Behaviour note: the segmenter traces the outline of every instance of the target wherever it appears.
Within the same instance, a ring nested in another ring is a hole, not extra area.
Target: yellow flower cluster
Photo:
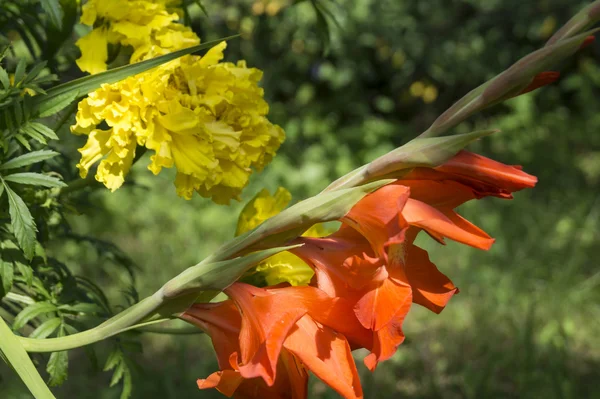
[[[93,74],[105,71],[107,67],[106,63],[108,58],[108,44],[118,44],[132,47],[133,52],[130,58],[131,63],[152,58],[161,55],[183,48],[199,44],[200,40],[191,29],[177,22],[182,12],[178,7],[182,0],[89,0],[82,8],[81,23],[95,27],[91,32],[78,40],[76,44],[80,48],[82,55],[76,62],[81,70]]]
[[[285,137],[283,130],[266,119],[269,108],[263,97],[263,89],[257,86],[263,74],[259,69],[247,68],[243,60],[235,64],[221,62],[226,44],[223,42],[209,50],[204,56],[185,56],[114,84],[106,84],[79,103],[76,124],[71,127],[72,133],[88,135],[88,142],[80,150],[82,157],[78,166],[81,177],[86,177],[90,168],[100,160],[95,178],[113,191],[122,185],[135,157],[137,145],[154,151],[148,168],[156,175],[164,168],[177,167],[175,183],[178,195],[190,200],[194,191],[218,203],[227,204],[232,197],[238,199],[241,191],[246,185],[253,169],[260,170],[269,163]],[[121,2],[93,0],[85,5],[96,4],[98,8],[93,15],[110,15],[107,5]],[[164,5],[160,14],[174,1],[123,1],[124,5],[144,3]],[[185,32],[174,28],[175,22],[168,25],[175,32]],[[108,128],[102,130],[100,124],[105,124]],[[159,51],[153,48],[149,54]]]
[[[248,278],[259,285],[263,282],[270,286],[285,282],[289,283],[294,286],[308,285],[314,274],[313,270],[297,256],[289,252],[285,251],[270,257],[261,262],[248,272]],[[237,236],[256,227],[263,222],[281,212],[291,200],[291,194],[284,187],[279,187],[272,197],[266,188],[261,191],[246,205],[240,214],[236,231]],[[302,235],[309,237],[323,237],[330,233],[321,223],[313,226]]]

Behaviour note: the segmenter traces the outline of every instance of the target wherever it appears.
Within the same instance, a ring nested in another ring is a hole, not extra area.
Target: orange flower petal
[[[378,331],[386,325],[396,316],[398,312],[405,308],[405,304],[410,303],[412,298],[411,291],[411,287],[407,284],[405,284],[386,279],[377,287],[365,293],[357,302],[354,310],[357,318],[365,328]]]
[[[446,237],[461,243],[485,250],[490,248],[494,240],[482,231],[476,228],[461,218],[452,211],[448,211],[445,213],[420,201],[409,199],[403,210],[403,214],[405,218],[410,225],[423,229],[435,239],[443,244]],[[455,219],[459,224],[455,224]]]
[[[409,245],[405,259],[405,267],[408,280],[412,289],[413,301],[414,302],[427,308],[436,313],[440,313],[452,296],[458,292],[458,288],[443,274],[437,268],[430,260],[426,251],[414,245]]]
[[[517,95],[525,94],[544,86],[548,85],[558,80],[560,76],[560,72],[549,71],[545,71],[547,72],[542,72],[536,75],[528,86],[521,91]],[[582,48],[584,47],[582,44]]]
[[[468,151],[462,150],[457,155],[447,162],[435,169],[439,171],[469,178],[473,180],[479,181],[510,192],[515,192],[527,188],[534,187],[537,182],[537,178],[522,171],[520,167],[507,165]]]
[[[383,328],[374,334],[374,338],[373,347],[370,354],[365,357],[364,363],[370,371],[374,371],[379,362],[391,358],[396,351],[397,347],[404,341],[405,337],[402,328],[403,321],[411,306],[411,301],[407,301],[392,320]]]
[[[345,337],[329,328],[318,324],[308,316],[304,316],[297,323],[284,343],[284,347],[302,361],[302,363],[324,382],[345,398],[362,398],[363,394],[359,378],[349,345]]]
[[[206,389],[215,388],[225,396],[230,397],[234,394],[244,379],[238,371],[230,370],[222,370],[224,371],[219,371],[212,374],[205,379],[198,379],[197,384],[199,389]]]
[[[293,325],[308,311],[303,301],[305,297],[299,293],[300,289],[317,289],[312,287],[288,287],[283,290],[274,290],[270,291],[252,286],[244,283],[235,283],[226,289],[225,293],[233,299],[242,314],[242,322],[239,336],[241,360],[235,352],[229,361],[235,363],[242,362],[236,366],[244,378],[262,377],[269,386],[273,385],[276,375],[277,361],[284,341]],[[298,295],[287,295],[293,293],[298,293]],[[303,293],[309,294],[308,290]]]
[[[390,244],[403,242],[404,238],[404,234],[408,226],[404,220],[401,212],[405,204],[409,197],[410,191],[407,187],[400,185],[387,185],[366,196],[353,207],[341,221],[359,232],[370,242],[372,247],[380,257],[386,258],[387,248]]]

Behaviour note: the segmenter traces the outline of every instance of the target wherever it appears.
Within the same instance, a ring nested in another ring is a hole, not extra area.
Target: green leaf
[[[17,331],[25,325],[31,320],[43,314],[57,311],[57,307],[53,304],[49,302],[37,302],[33,304],[28,306],[19,313],[15,318],[13,325],[13,330]]]
[[[62,26],[63,12],[61,6],[58,0],[40,0],[42,7],[47,14],[51,22],[58,30],[62,30]]]
[[[5,184],[5,188],[8,196],[9,204],[9,212],[11,219],[11,225],[15,236],[19,245],[24,252],[27,259],[33,258],[36,239],[35,235],[37,228],[29,210],[24,202],[9,186]]]
[[[25,134],[44,145],[46,144],[46,140],[45,139],[40,133],[36,131],[28,124],[23,126],[18,130],[22,133]]]
[[[60,352],[53,352],[47,364],[46,370],[50,376],[48,383],[49,386],[56,386],[60,385],[66,381],[68,374],[68,351],[62,351]]]
[[[235,35],[212,41],[190,47],[151,59],[133,64],[127,65],[97,74],[88,76],[59,85],[49,90],[46,96],[35,96],[33,99],[34,108],[42,115],[41,109],[47,110],[42,114],[50,115],[48,103],[55,103],[58,97],[65,98],[71,98],[71,101],[79,95],[84,95],[97,89],[103,84],[108,83],[113,83],[124,79],[128,77],[148,70],[172,60],[188,54],[194,53],[211,47],[223,41],[229,40],[240,35]]]
[[[30,334],[29,338],[43,339],[47,337],[53,333],[62,323],[62,319],[59,317],[55,317],[45,321]]]
[[[0,290],[1,288],[0,294],[0,298],[4,297],[11,289],[13,285],[14,275],[14,266],[12,262],[7,262],[0,259],[0,279],[1,283]]]
[[[110,384],[111,387],[123,380],[123,387],[120,398],[122,399],[126,399],[130,397],[132,389],[132,385],[131,372],[125,359],[125,355],[120,347],[117,347],[110,353],[104,366],[103,371],[109,371],[114,369]]]
[[[23,278],[28,287],[32,286],[33,278],[33,269],[29,266],[17,260],[13,262],[18,272]]]
[[[16,68],[14,76],[14,85],[15,87],[19,85],[23,79],[25,73],[26,67],[26,61],[24,58],[20,58],[18,62]]]
[[[8,90],[10,87],[10,80],[8,74],[4,68],[0,67],[0,83],[3,85],[4,89]]]
[[[70,104],[78,97],[79,93],[78,91],[69,91],[71,92],[66,92],[51,98],[49,93],[46,94],[48,101],[43,102],[36,110],[39,114],[39,117],[45,117],[53,115],[59,112]]]
[[[18,134],[14,136],[21,144],[24,147],[29,151],[31,151],[31,146],[22,134]]]
[[[4,185],[2,184],[0,184],[0,197],[1,199],[3,192],[4,194]]]
[[[15,335],[1,317],[0,318],[0,345],[0,352],[2,356],[15,371],[19,376],[36,399],[56,399],[44,382],[31,360],[29,356]]]
[[[24,172],[25,173],[15,173],[4,177],[4,180],[7,181],[19,184],[33,185],[52,188],[53,187],[66,187],[67,185],[56,177],[49,176],[44,174]]]
[[[29,125],[30,126],[37,131],[48,138],[57,140],[59,139],[55,132],[51,129],[41,123],[37,122],[30,122]]]
[[[23,81],[24,84],[28,83],[34,80],[39,74],[46,66],[47,62],[43,60],[43,62],[38,63],[32,67]]]
[[[5,170],[19,168],[43,161],[54,157],[60,154],[59,153],[51,150],[41,150],[28,153],[12,159],[1,165],[0,166],[0,170]]]

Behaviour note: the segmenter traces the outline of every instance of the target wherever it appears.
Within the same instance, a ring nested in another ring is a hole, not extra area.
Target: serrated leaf
[[[23,126],[19,129],[20,132],[27,135],[40,143],[45,145],[46,141],[44,137],[39,133],[32,128],[28,123],[27,125]]]
[[[14,266],[12,262],[7,262],[0,259],[0,279],[1,285],[0,298],[4,297],[11,289],[13,285],[14,275]]]
[[[68,374],[68,351],[62,351],[60,352],[53,352],[51,355],[47,365],[46,370],[50,376],[48,383],[49,386],[56,386],[60,385],[66,381]]]
[[[120,397],[120,399],[127,399],[131,396],[133,384],[132,383],[132,378],[130,369],[127,367],[124,372],[123,381],[123,386],[122,391]]]
[[[55,132],[51,129],[44,125],[38,122],[30,122],[29,125],[34,129],[43,135],[51,139],[59,140],[57,139],[59,139]]]
[[[28,83],[34,80],[45,67],[47,63],[48,62],[45,61],[38,63],[31,68],[24,80],[23,83]]]
[[[12,159],[6,162],[0,166],[0,170],[5,170],[23,167],[49,159],[59,155],[59,153],[51,150],[41,150],[37,151],[31,152]]]
[[[121,360],[123,355],[121,350],[119,349],[121,348],[115,348],[109,355],[103,369],[103,371],[108,371],[114,368],[118,365]]]
[[[0,67],[0,82],[4,88],[4,89],[8,90],[10,87],[10,80],[8,74],[4,68]]]
[[[120,361],[118,365],[115,368],[109,386],[112,387],[118,383],[121,379],[123,376],[126,366],[123,361]]]
[[[40,0],[42,8],[46,11],[51,23],[59,30],[63,29],[62,28],[63,11],[61,6],[58,0]]]
[[[48,103],[55,104],[58,97],[63,98],[63,103],[65,98],[75,99],[78,94],[84,95],[97,89],[103,84],[113,83],[124,79],[128,77],[148,70],[182,56],[200,51],[211,47],[223,41],[229,40],[240,35],[235,35],[212,41],[190,47],[151,59],[132,64],[127,65],[109,70],[104,72],[88,76],[59,85],[49,90],[46,96],[36,96],[33,98],[34,108],[43,116],[41,110],[46,110],[44,113],[46,116],[52,114],[48,112],[49,107]]]
[[[19,313],[15,318],[13,325],[13,330],[18,330],[28,323],[31,320],[43,314],[56,311],[57,307],[53,304],[49,302],[37,302],[33,304],[28,306]]]
[[[31,151],[31,146],[24,136],[21,134],[16,134],[15,137],[19,143],[29,151]]]
[[[33,185],[38,186],[53,188],[54,187],[66,187],[66,184],[57,178],[55,177],[42,174],[38,173],[25,172],[23,173],[15,173],[4,177],[4,180],[7,181],[19,184]]]
[[[24,58],[20,58],[18,62],[16,68],[14,76],[14,86],[18,86],[21,82],[23,79],[25,73],[26,67],[26,61]]]
[[[53,115],[59,112],[70,104],[78,97],[79,93],[78,91],[74,91],[70,92],[66,92],[60,95],[51,98],[47,101],[41,104],[37,110],[39,113],[39,117],[45,117]],[[45,95],[49,96],[48,94]]]
[[[31,287],[33,280],[33,269],[29,266],[23,263],[18,261],[14,261],[14,265],[15,265],[18,272],[23,278],[28,287]]]
[[[29,338],[43,339],[47,337],[53,333],[62,323],[62,319],[59,317],[55,317],[45,321],[30,334]]]
[[[32,259],[34,254],[35,245],[36,239],[35,234],[37,230],[34,220],[29,210],[24,202],[9,186],[5,184],[5,189],[7,193],[9,204],[9,212],[11,219],[11,224],[13,231],[19,245],[23,251],[27,259]]]

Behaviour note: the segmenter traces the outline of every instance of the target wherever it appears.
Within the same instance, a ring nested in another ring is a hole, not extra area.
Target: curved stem
[[[157,293],[143,300],[93,329],[64,337],[44,339],[36,339],[19,337],[19,341],[26,351],[31,352],[52,352],[72,349],[90,344],[108,338],[126,330],[158,309],[164,302],[162,292],[158,291]]]

